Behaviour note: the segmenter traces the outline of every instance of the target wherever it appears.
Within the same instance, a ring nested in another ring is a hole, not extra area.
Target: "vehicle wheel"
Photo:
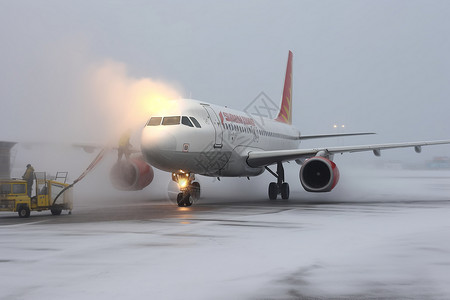
[[[51,209],[51,211],[52,215],[56,216],[61,214],[62,210],[63,209],[56,208],[55,208]]]
[[[269,185],[268,193],[270,201],[271,200],[275,200],[277,198],[278,192],[278,188],[276,183],[275,182],[271,182]]]
[[[190,189],[191,191],[191,195],[194,199],[194,201],[200,199],[200,183],[198,182],[193,182]]]
[[[30,216],[30,210],[27,205],[23,205],[19,207],[18,212],[19,217],[24,218],[26,218]]]
[[[281,187],[281,195],[282,199],[286,200],[289,199],[290,190],[289,188],[289,184],[287,183],[283,183]]]

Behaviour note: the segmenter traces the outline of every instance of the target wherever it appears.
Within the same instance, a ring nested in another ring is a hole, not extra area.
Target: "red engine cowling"
[[[153,168],[140,158],[131,158],[128,160],[123,160],[116,163],[112,168],[110,172],[110,178],[111,182],[116,189],[121,190],[132,191],[141,190],[147,186],[151,183],[154,177],[154,173]]]
[[[335,163],[323,157],[316,156],[316,157],[311,158],[304,162],[300,170],[300,174],[299,174],[301,183],[304,189],[309,192],[330,192],[337,184],[339,180],[339,171]]]

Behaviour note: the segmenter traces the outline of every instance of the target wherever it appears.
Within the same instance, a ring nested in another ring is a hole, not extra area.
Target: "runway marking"
[[[48,221],[46,220],[41,220],[43,221],[38,221],[25,223],[9,225],[1,225],[0,223],[0,227],[18,227],[27,225],[31,225],[35,224],[44,223]]]

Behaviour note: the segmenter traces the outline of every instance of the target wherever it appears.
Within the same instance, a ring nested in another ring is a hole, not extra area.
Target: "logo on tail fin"
[[[285,78],[284,86],[281,104],[280,110],[278,115],[276,121],[288,124],[292,124],[292,63],[293,55],[291,51],[289,51],[288,59]]]

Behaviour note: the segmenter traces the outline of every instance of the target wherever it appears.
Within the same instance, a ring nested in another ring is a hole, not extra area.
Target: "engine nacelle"
[[[317,156],[311,158],[304,162],[300,170],[299,174],[301,183],[304,189],[309,192],[329,192],[337,185],[339,178],[339,171],[335,163],[323,157]]]
[[[112,168],[110,172],[110,178],[111,182],[116,189],[121,190],[132,191],[141,190],[147,186],[151,183],[154,177],[154,173],[153,168],[140,158],[133,158],[133,157],[127,160],[122,160],[116,163]]]

